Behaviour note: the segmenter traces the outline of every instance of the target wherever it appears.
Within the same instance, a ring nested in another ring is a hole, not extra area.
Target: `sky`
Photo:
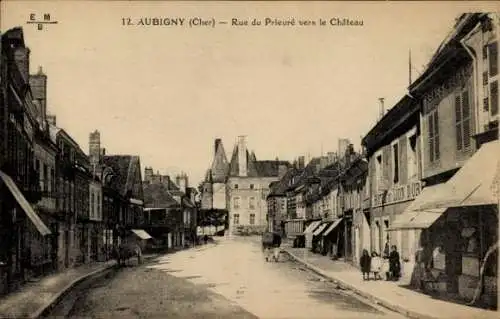
[[[101,144],[108,154],[140,154],[142,170],[146,166],[173,175],[181,171],[189,175],[191,185],[196,186],[211,164],[215,138],[221,138],[229,159],[238,135],[246,135],[248,147],[255,151],[258,160],[293,160],[302,154],[307,158],[338,149],[338,138],[349,138],[356,149],[360,149],[361,138],[376,124],[379,112],[379,97],[385,97],[385,109],[390,109],[407,91],[409,80],[409,53],[411,49],[413,80],[423,71],[431,56],[451,29],[457,16],[466,11],[490,11],[496,7],[494,2],[397,2],[312,2],[246,2],[48,1],[2,1],[0,29],[3,33],[12,27],[23,26],[26,44],[31,50],[30,72],[36,73],[40,65],[48,77],[48,112],[57,116],[57,126],[64,128],[87,153],[89,133],[97,129],[101,132]],[[231,26],[232,18],[247,20],[270,18],[327,21],[325,26]],[[184,26],[124,26],[121,21],[129,17],[135,24],[142,18],[184,18]],[[41,17],[46,13],[59,22],[37,30],[36,25],[26,23],[32,13]],[[214,27],[188,27],[186,22],[197,17],[207,20],[229,21]],[[330,18],[363,20],[363,26],[330,26]]]

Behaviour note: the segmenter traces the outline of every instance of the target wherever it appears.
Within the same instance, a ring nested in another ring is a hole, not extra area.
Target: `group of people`
[[[360,266],[363,276],[363,280],[370,280],[370,274],[373,273],[374,275],[374,279],[377,280],[382,279],[381,273],[385,273],[386,280],[390,280],[397,281],[401,276],[401,267],[400,258],[399,254],[395,245],[393,245],[389,251],[389,244],[386,244],[384,251],[383,257],[380,257],[374,250],[370,256],[368,250],[364,249],[362,255],[360,259]]]

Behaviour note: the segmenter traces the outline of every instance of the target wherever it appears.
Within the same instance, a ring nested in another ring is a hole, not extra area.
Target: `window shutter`
[[[497,42],[494,42],[488,45],[488,55],[489,69],[490,77],[492,77],[498,74],[498,49]]]
[[[498,114],[498,105],[499,101],[498,94],[498,81],[495,81],[490,84],[490,92],[491,114],[494,115]]]
[[[455,113],[456,133],[456,146],[457,150],[461,150],[462,148],[463,143],[462,128],[462,122],[461,101],[461,97],[462,96],[458,95],[455,98]]]
[[[487,111],[485,112],[489,111],[489,98],[487,97],[486,96],[483,100],[483,111]]]
[[[466,148],[470,147],[471,133],[470,101],[469,97],[469,93],[467,90],[462,93],[462,115],[463,137],[463,144],[464,148]]]
[[[434,131],[433,113],[430,113],[428,116],[428,131],[429,151],[429,156],[430,162],[433,162],[434,160],[434,137],[433,135]]]
[[[434,156],[436,160],[440,158],[440,153],[439,134],[439,126],[438,111],[437,108],[434,114]]]

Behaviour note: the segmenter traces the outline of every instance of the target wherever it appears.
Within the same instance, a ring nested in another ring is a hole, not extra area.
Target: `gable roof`
[[[152,184],[148,183],[143,183],[144,195],[144,204],[146,208],[169,208],[174,206],[178,206],[178,203],[168,191],[166,185],[159,183]]]
[[[103,164],[108,167],[112,169],[115,176],[110,182],[110,187],[114,189],[119,192],[122,196],[126,196],[130,192],[134,192],[134,183],[138,182],[136,181],[138,174],[140,174],[140,163],[139,156],[127,155],[107,155],[103,157]],[[139,182],[140,180],[140,175],[139,176]]]

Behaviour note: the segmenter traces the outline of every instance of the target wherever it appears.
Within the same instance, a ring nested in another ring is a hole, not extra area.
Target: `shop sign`
[[[420,194],[422,186],[420,181],[416,181],[408,184],[395,186],[391,188],[386,192],[380,192],[376,195],[372,197],[372,206],[375,207],[402,202],[414,199]]]

